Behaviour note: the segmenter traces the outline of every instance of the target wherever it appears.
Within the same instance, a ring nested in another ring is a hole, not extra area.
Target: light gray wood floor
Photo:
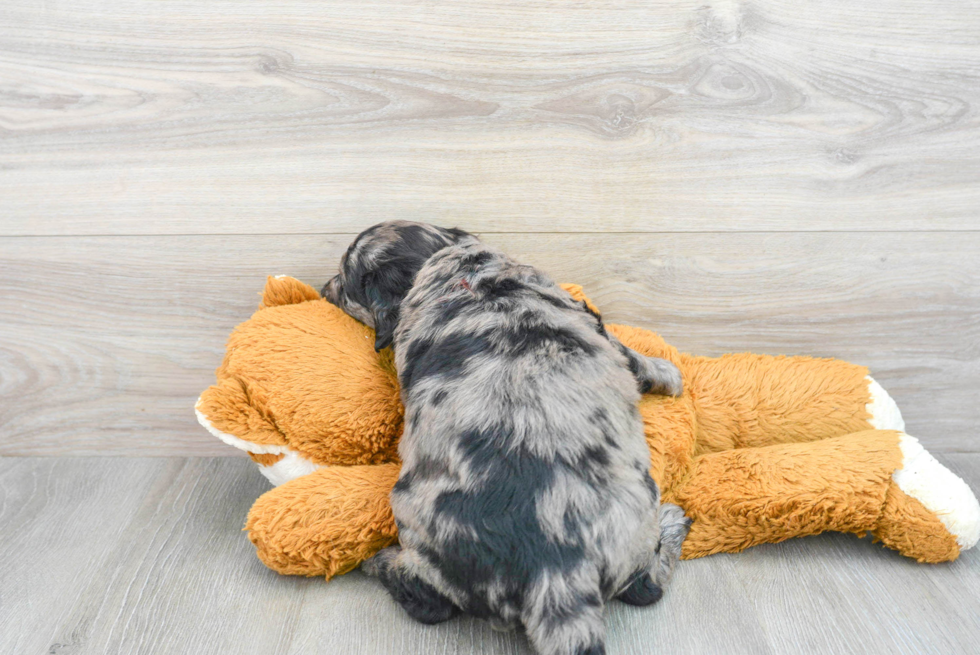
[[[526,640],[520,634],[495,632],[482,622],[464,617],[430,628],[412,622],[375,581],[357,571],[330,581],[280,576],[261,565],[240,526],[251,503],[268,485],[250,462],[229,458],[2,458],[0,468],[0,654],[269,653],[321,653],[355,655],[531,654]],[[980,626],[980,551],[969,551],[951,565],[920,565],[852,535],[828,534],[681,563],[672,586],[658,606],[639,609],[613,602],[607,613],[609,655],[672,653],[975,653]],[[975,488],[980,487],[980,454],[948,454],[940,458]]]

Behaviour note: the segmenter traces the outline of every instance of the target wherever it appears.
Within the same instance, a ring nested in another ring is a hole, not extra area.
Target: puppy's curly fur
[[[431,624],[448,619],[461,610],[504,628],[524,627],[534,647],[544,655],[604,653],[603,606],[612,596],[638,606],[658,601],[671,574],[690,524],[676,505],[660,505],[658,487],[648,474],[650,459],[637,406],[640,391],[679,395],[681,376],[672,363],[635,354],[606,331],[600,319],[535,268],[520,264],[464,232],[404,221],[377,224],[357,237],[342,259],[340,273],[323,288],[324,297],[377,330],[376,349],[393,343],[407,422],[398,448],[404,466],[391,498],[401,546],[385,549],[363,565],[415,619]]]

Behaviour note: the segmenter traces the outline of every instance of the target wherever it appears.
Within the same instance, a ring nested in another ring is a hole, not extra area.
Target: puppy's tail
[[[591,565],[584,565],[572,573],[548,571],[541,574],[530,588],[524,602],[522,619],[529,639],[539,655],[605,655],[604,639],[603,604],[597,573]]]

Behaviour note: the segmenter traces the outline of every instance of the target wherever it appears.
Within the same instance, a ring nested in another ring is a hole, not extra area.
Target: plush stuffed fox
[[[639,403],[652,456],[651,474],[660,487],[664,501],[679,504],[694,521],[682,553],[692,558],[830,530],[872,535],[889,547],[921,562],[949,562],[980,539],[980,506],[968,486],[906,433],[898,407],[863,367],[836,360],[739,354],[710,358],[680,353],[650,330],[606,324],[625,345],[647,356],[670,359],[683,373],[684,393],[678,398],[646,394]],[[391,351],[375,352],[373,331],[322,299],[314,289],[291,277],[269,278],[258,312],[233,332],[215,384],[203,393],[196,406],[199,421],[216,437],[249,453],[275,487],[255,502],[245,525],[262,561],[279,573],[332,576],[349,570],[398,538],[387,497],[399,474],[397,447],[403,415]],[[564,285],[575,300],[586,300],[579,286]]]

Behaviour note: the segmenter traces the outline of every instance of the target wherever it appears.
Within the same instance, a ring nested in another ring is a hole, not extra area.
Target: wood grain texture
[[[3,609],[0,613],[0,653],[51,653],[270,652],[303,600],[303,579],[289,591],[265,586],[269,578],[240,529],[249,505],[267,486],[250,474],[242,460],[128,459],[50,459],[0,459],[0,491],[4,496],[0,521],[6,527],[0,534],[0,584]]]
[[[484,232],[964,230],[977,229],[980,203],[980,11],[972,2],[900,0],[855,4],[846,0],[667,0],[562,4],[541,1],[361,2],[290,0],[273,3],[185,0],[162,3],[6,0],[0,11],[0,235],[282,233],[354,232],[389,217],[466,223]]]
[[[331,581],[279,576],[261,566],[240,527],[250,504],[268,485],[250,462],[237,459],[129,458],[1,458],[0,465],[0,617],[0,652],[13,654],[200,653],[257,652],[284,655],[311,653],[438,655],[455,654],[532,655],[526,639],[520,634],[495,632],[484,622],[462,617],[434,627],[412,622],[377,583],[356,571]],[[980,550],[971,550],[949,565],[920,565],[852,535],[825,534],[681,563],[663,602],[645,609],[611,602],[606,614],[609,654],[778,653],[944,654],[973,652],[980,629]],[[975,489],[980,487],[980,454],[950,454],[939,457]]]
[[[711,356],[733,351],[834,356],[867,365],[903,409],[910,431],[936,452],[979,452],[977,391],[980,381],[980,233],[901,234],[755,233],[751,234],[570,235],[492,234],[486,240],[561,280],[582,283],[609,320],[652,328],[683,350]],[[317,286],[334,273],[341,254],[354,235],[43,238],[0,239],[0,294],[7,310],[0,314],[0,455],[229,455],[235,452],[206,433],[194,420],[192,408],[199,393],[212,382],[230,330],[253,313],[267,274],[288,273]]]
[[[560,4],[541,0],[367,1],[101,0],[3,0],[0,14],[0,455],[237,455],[195,424],[192,402],[213,379],[229,330],[253,312],[266,274],[287,273],[316,284],[326,279],[355,232],[377,221],[399,218],[460,225],[561,280],[581,282],[611,320],[651,327],[685,350],[707,354],[743,350],[835,356],[866,364],[902,406],[910,431],[977,490],[980,484],[980,81],[980,8],[965,0],[854,2],[843,0],[628,0]],[[0,653],[490,653],[528,655],[527,641],[467,618],[428,628],[412,623],[374,582],[356,572],[333,581],[279,577],[262,567],[240,529],[250,503],[268,487],[251,462],[238,459],[26,458],[0,458]],[[946,653],[975,651],[980,629],[980,557],[975,549],[949,565],[921,566],[852,536],[826,535],[683,563],[663,603],[643,610],[613,603],[607,616],[610,653]]]

